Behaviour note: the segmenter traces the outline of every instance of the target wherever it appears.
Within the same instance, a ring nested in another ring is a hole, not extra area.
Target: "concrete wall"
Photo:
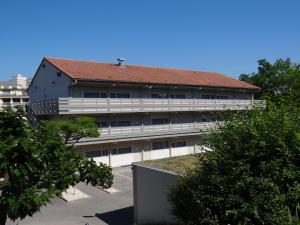
[[[54,99],[60,97],[68,97],[69,95],[69,86],[71,83],[71,79],[67,76],[62,73],[61,76],[57,76],[57,72],[59,72],[56,68],[46,61],[44,59],[43,61],[31,83],[30,87],[29,87],[27,92],[30,98],[31,103],[32,102],[49,99]]]
[[[164,138],[149,140],[132,141],[101,144],[78,146],[77,150],[85,157],[87,152],[99,151],[108,150],[108,155],[96,157],[92,159],[99,163],[104,163],[113,167],[117,167],[131,164],[137,162],[148,160],[153,160],[184,155],[194,154],[200,152],[202,140],[200,136],[190,136],[186,137]],[[127,147],[131,147],[131,153],[121,154],[116,155],[112,154],[112,149],[123,148]],[[165,142],[168,141],[170,146],[161,149],[157,149],[153,150],[152,147],[153,142]],[[171,144],[175,142],[179,142],[182,141],[186,141],[186,147],[171,147]]]
[[[176,219],[171,213],[171,206],[168,200],[168,196],[169,188],[177,182],[179,176],[173,173],[168,172],[136,164],[132,164],[133,176],[133,181],[134,203],[134,218],[135,222],[139,225],[154,224],[176,224]]]

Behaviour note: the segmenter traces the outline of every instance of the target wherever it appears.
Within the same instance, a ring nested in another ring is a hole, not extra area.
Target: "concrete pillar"
[[[144,159],[144,148],[142,146],[141,153],[141,160],[143,163]]]
[[[169,157],[172,157],[172,147],[170,145],[169,150]]]
[[[113,166],[111,164],[111,159],[112,155],[111,150],[109,150],[109,166]]]

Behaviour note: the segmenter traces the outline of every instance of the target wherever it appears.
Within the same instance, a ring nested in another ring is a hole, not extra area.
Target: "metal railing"
[[[25,107],[27,103],[28,102],[4,102],[0,104],[0,107],[13,107],[20,106]]]
[[[98,141],[116,140],[120,141],[120,139],[133,139],[131,138],[137,139],[147,137],[147,138],[160,137],[172,135],[173,136],[188,135],[192,135],[204,133],[209,132],[217,128],[219,122],[196,122],[194,123],[184,123],[172,124],[150,125],[133,126],[121,127],[114,127],[102,128],[98,131],[100,131],[100,138],[84,138],[79,141],[79,143],[82,143]]]
[[[254,107],[265,107],[265,101],[257,100],[217,100],[195,99],[163,99],[141,98],[57,98],[59,99],[49,100],[31,103],[32,109],[36,115],[51,114],[90,114],[113,113],[147,112],[159,112],[182,111],[209,111],[232,110],[245,110]]]

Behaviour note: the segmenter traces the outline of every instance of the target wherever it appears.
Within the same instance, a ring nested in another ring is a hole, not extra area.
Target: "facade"
[[[256,86],[215,73],[141,66],[125,65],[122,60],[115,64],[86,61],[51,58],[44,58],[41,63],[27,91],[30,98],[30,108],[37,120],[60,118],[71,118],[78,115],[87,115],[95,118],[95,122],[99,127],[101,134],[99,138],[89,138],[83,139],[76,143],[76,147],[81,154],[96,161],[105,163],[114,167],[127,165],[138,161],[163,158],[196,153],[200,151],[199,146],[206,141],[201,137],[215,127],[217,122],[223,120],[222,115],[225,110],[246,110],[255,106],[264,107],[264,102],[253,99],[254,93],[260,90]]]
[[[26,90],[31,80],[19,74],[17,75],[12,77],[12,79],[8,81],[4,82],[0,82],[0,110],[1,110],[6,107],[10,107],[21,106],[23,107],[28,103],[29,99],[28,94],[27,96]]]

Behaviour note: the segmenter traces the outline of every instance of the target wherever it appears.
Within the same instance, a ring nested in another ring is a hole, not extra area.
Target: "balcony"
[[[150,112],[167,112],[190,111],[210,111],[233,110],[245,110],[254,107],[265,107],[265,101],[257,100],[217,100],[195,99],[163,99],[141,98],[57,98],[59,99],[41,101],[32,103],[31,107],[35,115],[43,115],[56,114],[60,115],[69,114],[93,114],[116,113]]]
[[[25,107],[27,103],[28,102],[2,102],[4,103],[0,103],[0,109],[1,107],[3,108],[10,107],[14,107],[18,106]]]
[[[197,135],[209,132],[217,127],[217,122],[201,122],[197,123],[185,123],[173,124],[151,125],[132,126],[124,127],[114,127],[104,128],[100,129],[100,138],[84,138],[79,141],[75,146],[82,145],[102,143],[106,143],[118,141],[118,142],[123,141],[128,141],[159,138],[168,137],[182,136]]]

